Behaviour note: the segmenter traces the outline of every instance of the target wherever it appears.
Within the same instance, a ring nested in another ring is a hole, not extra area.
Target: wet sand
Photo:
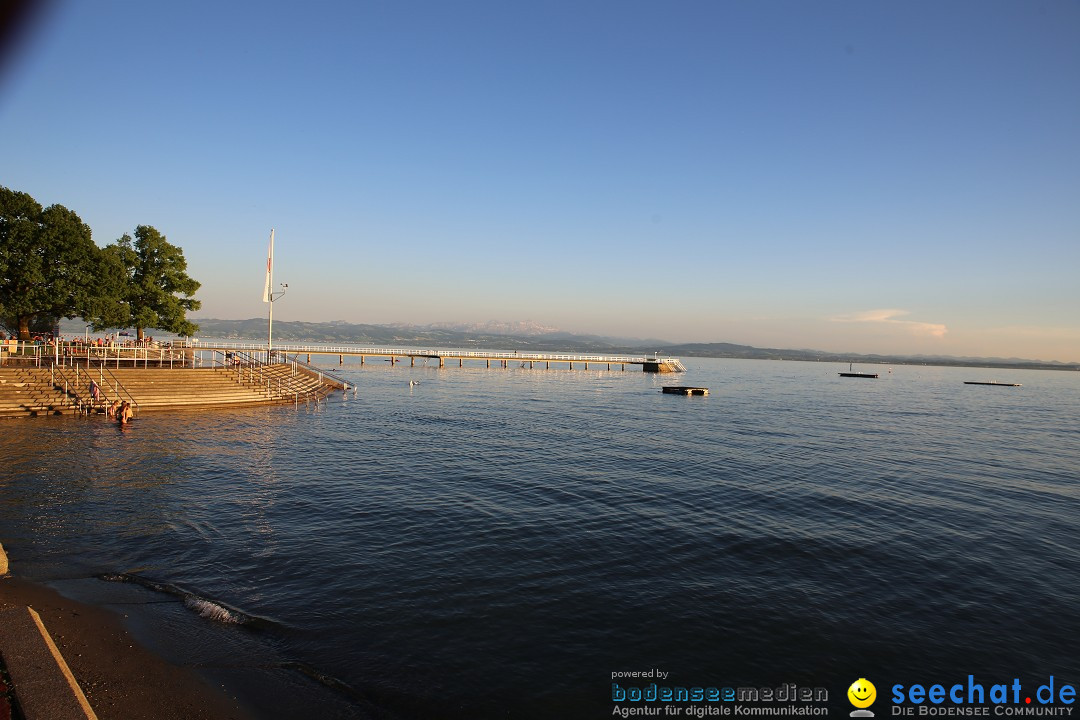
[[[0,581],[0,608],[31,606],[37,611],[92,707],[100,720],[156,720],[160,719],[253,720],[254,716],[221,688],[214,687],[192,669],[172,665],[144,648],[123,628],[120,617],[108,610],[87,605],[68,599],[50,588],[13,577],[2,577]],[[0,631],[0,655],[4,652],[4,635]]]

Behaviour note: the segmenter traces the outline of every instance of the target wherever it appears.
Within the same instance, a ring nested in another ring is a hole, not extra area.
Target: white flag
[[[274,236],[274,229],[271,230],[266,268],[266,274],[264,291],[263,296],[263,302],[271,302],[272,288],[272,272],[273,258]]]

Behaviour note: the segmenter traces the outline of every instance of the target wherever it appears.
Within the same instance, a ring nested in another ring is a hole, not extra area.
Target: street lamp
[[[288,287],[288,283],[281,283],[281,290],[278,292],[272,292],[268,294],[269,310],[268,337],[268,363],[272,362],[272,326],[273,304],[276,300],[280,299],[285,294]]]

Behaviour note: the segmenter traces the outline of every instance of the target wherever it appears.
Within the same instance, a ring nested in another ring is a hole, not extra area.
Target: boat
[[[1018,383],[1008,383],[993,381],[964,381],[964,384],[971,385],[985,385],[998,386],[1015,387],[1019,387],[1022,385]]]

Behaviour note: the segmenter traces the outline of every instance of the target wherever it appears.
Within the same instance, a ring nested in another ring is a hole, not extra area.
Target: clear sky
[[[1080,1],[941,2],[650,0],[248,2],[61,0],[26,29],[0,75],[0,184],[77,211],[104,246],[139,224],[153,225],[183,249],[204,306],[194,317],[243,318],[265,316],[261,296],[268,231],[277,228],[275,281],[290,283],[274,314],[280,320],[434,323],[530,320],[572,332],[853,352],[928,353],[1080,361]]]

